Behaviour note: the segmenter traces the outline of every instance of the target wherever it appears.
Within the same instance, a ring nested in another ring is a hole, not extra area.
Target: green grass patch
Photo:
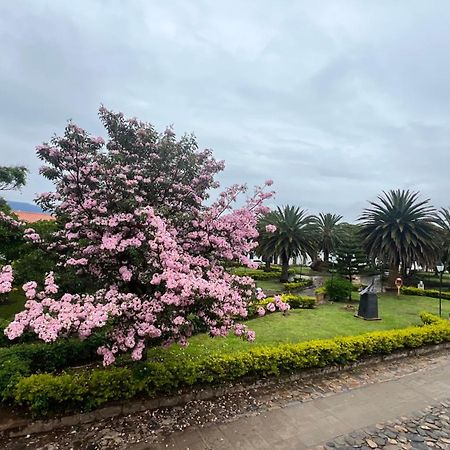
[[[256,282],[257,287],[259,287],[267,294],[265,295],[270,295],[274,293],[283,293],[284,291],[284,287],[283,283],[280,282],[278,278],[274,278],[276,279],[266,280],[260,280]]]
[[[278,313],[269,314],[263,317],[250,320],[246,324],[256,332],[256,341],[252,344],[234,336],[213,339],[204,334],[191,337],[189,346],[183,349],[176,345],[167,351],[199,355],[216,352],[229,353],[247,350],[256,346],[272,346],[282,344],[304,342],[310,340],[332,338],[338,336],[344,336],[357,335],[373,331],[379,331],[405,327],[420,324],[419,312],[426,311],[438,314],[438,301],[432,298],[415,296],[402,296],[398,297],[388,294],[379,295],[379,314],[382,321],[366,321],[354,317],[355,310],[348,310],[345,303],[336,303],[322,305],[315,309],[290,310],[288,317]],[[443,317],[447,317],[450,313],[450,301],[443,301]],[[352,293],[355,300],[359,298],[358,293]],[[353,306],[357,311],[358,303],[354,301]]]
[[[16,313],[20,312],[24,309],[24,305],[27,299],[24,294],[21,290],[14,290],[8,294],[6,300],[0,301],[0,318],[3,319],[9,320],[13,319]]]

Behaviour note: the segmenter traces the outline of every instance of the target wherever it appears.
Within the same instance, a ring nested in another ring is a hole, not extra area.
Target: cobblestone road
[[[383,423],[353,432],[345,436],[341,436],[323,445],[316,446],[316,450],[341,450],[356,449],[369,450],[379,448],[387,450],[403,449],[407,450],[412,449],[422,450],[431,449],[440,449],[445,450],[450,449],[450,399],[435,406],[430,406],[410,417],[402,417],[396,420]]]

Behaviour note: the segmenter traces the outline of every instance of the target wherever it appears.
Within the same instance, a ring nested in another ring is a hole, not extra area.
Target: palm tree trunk
[[[324,262],[327,263],[329,262],[329,251],[327,250],[323,250],[324,258]]]
[[[284,257],[282,257],[282,268],[280,280],[282,282],[287,282],[289,278],[289,259]]]
[[[392,288],[395,287],[395,281],[398,276],[399,278],[399,270],[398,266],[394,265],[389,268],[388,287]]]
[[[271,267],[271,258],[269,257],[267,258],[265,258],[265,264],[264,271],[269,272]]]

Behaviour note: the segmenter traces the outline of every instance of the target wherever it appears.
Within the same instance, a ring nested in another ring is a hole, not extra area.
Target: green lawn
[[[284,288],[282,283],[276,278],[275,279],[265,280],[260,280],[256,281],[256,285],[262,289],[267,295],[271,295],[274,293],[280,293],[284,292]]]
[[[312,310],[292,310],[287,317],[279,313],[271,314],[245,322],[248,326],[256,332],[256,341],[252,344],[233,336],[225,338],[211,338],[206,335],[198,335],[191,338],[189,346],[184,349],[174,346],[168,351],[181,352],[187,352],[193,354],[202,354],[215,351],[226,352],[231,352],[248,349],[258,345],[274,345],[286,343],[293,343],[316,339],[331,338],[337,336],[355,335],[373,331],[400,328],[421,323],[419,315],[423,310],[438,314],[438,300],[426,297],[412,296],[404,296],[398,297],[384,294],[379,297],[379,313],[382,321],[365,321],[353,316],[355,311],[346,309],[343,303],[326,304]],[[450,301],[443,301],[443,316],[448,317],[450,313]],[[353,305],[357,309],[357,301]]]
[[[21,290],[14,290],[8,294],[6,300],[0,300],[0,319],[13,319],[15,314],[23,310],[25,302],[26,302],[26,298],[24,294]]]

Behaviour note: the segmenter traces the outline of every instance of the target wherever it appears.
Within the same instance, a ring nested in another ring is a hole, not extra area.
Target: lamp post
[[[332,272],[331,283],[331,289],[333,289],[334,274],[335,270],[335,265],[337,261],[337,259],[336,255],[330,255],[330,257],[329,259],[332,265],[331,274]]]
[[[442,317],[442,280],[444,269],[445,268],[443,263],[440,261],[436,263],[436,267],[437,271],[439,274],[440,283],[439,294],[439,316]]]

